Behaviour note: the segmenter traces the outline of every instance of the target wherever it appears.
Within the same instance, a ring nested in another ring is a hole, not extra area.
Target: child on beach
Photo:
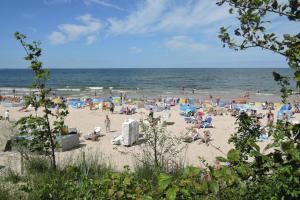
[[[106,118],[104,122],[105,123],[106,133],[109,132],[110,132],[110,120],[107,114],[106,117]]]

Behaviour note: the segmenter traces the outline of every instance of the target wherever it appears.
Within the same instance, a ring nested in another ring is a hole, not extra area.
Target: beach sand
[[[81,135],[80,139],[81,143],[80,148],[75,149],[63,152],[57,152],[56,154],[59,165],[62,165],[73,158],[82,155],[82,152],[86,152],[86,156],[92,156],[97,157],[103,161],[112,165],[115,169],[120,170],[126,165],[128,165],[132,168],[134,167],[135,159],[135,154],[141,151],[141,146],[139,145],[128,147],[112,145],[111,140],[115,137],[120,135],[121,133],[122,124],[125,120],[130,118],[138,120],[142,118],[145,119],[149,111],[143,109],[138,109],[136,114],[132,115],[111,114],[109,111],[105,111],[99,110],[91,111],[87,108],[79,109],[75,109],[69,108],[70,113],[65,122],[69,128],[75,128],[80,131]],[[187,165],[201,166],[199,160],[199,156],[205,158],[209,164],[214,164],[216,156],[224,156],[233,146],[232,144],[228,144],[228,140],[235,131],[235,126],[236,118],[229,115],[213,116],[213,125],[216,127],[208,129],[212,134],[213,141],[207,146],[196,141],[192,143],[187,143],[186,149],[182,152],[180,159]],[[167,128],[173,135],[184,136],[187,127],[192,125],[185,123],[183,116],[179,115],[179,105],[171,108],[171,116],[168,122],[174,122],[174,125],[168,125]],[[19,168],[19,155],[11,152],[1,152],[0,157],[0,165],[8,165],[14,167]],[[97,127],[100,126],[104,135],[96,142],[84,140],[82,136],[93,131],[94,127]],[[20,108],[9,108],[11,120],[17,121],[20,117],[31,114],[28,112],[26,113],[17,111]],[[111,120],[111,132],[105,133],[104,119],[107,114]],[[0,115],[3,115],[7,108],[0,106]],[[294,114],[295,120],[300,121],[300,114]],[[268,142],[258,142],[261,147],[265,147]],[[261,119],[262,125],[266,124],[267,118]],[[154,117],[158,117],[160,113],[154,113]],[[116,107],[115,111],[119,111],[120,107]],[[265,113],[268,111],[259,111],[259,113]],[[274,112],[276,118],[277,109]]]

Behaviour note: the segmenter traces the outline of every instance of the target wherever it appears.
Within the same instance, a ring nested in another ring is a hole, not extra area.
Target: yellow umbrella
[[[56,104],[62,104],[62,100],[58,98],[54,99],[51,101]]]

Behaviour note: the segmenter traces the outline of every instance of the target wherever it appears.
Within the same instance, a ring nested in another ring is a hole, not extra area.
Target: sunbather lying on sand
[[[205,143],[208,147],[209,144],[208,143],[212,140],[210,131],[208,130],[207,130],[203,132],[204,136],[203,134],[203,138],[201,138],[201,142],[200,140],[199,144]]]

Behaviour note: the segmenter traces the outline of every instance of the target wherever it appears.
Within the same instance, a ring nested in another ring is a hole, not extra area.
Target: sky
[[[41,41],[43,52],[42,60],[47,68],[219,68],[266,68],[287,67],[285,58],[270,52],[259,49],[252,49],[240,52],[234,51],[223,47],[218,35],[219,28],[238,25],[238,19],[228,13],[228,6],[218,7],[215,0],[0,0],[0,68],[25,68],[29,65],[24,60],[24,51],[14,37],[14,32],[18,31],[26,35],[29,41],[36,40]],[[299,23],[290,23],[280,17],[272,17],[273,24],[269,25],[269,30],[280,35],[285,32],[294,33],[300,30]]]

